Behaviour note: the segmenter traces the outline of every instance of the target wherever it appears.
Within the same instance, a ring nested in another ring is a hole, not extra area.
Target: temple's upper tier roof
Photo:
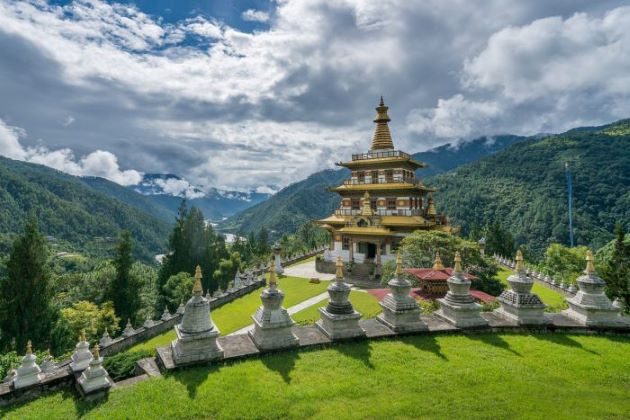
[[[383,97],[381,95],[379,106],[376,108],[377,114],[374,120],[376,125],[372,141],[371,150],[389,150],[394,149],[393,143],[390,131],[389,132],[388,122],[391,121],[387,113],[388,107],[384,105]]]

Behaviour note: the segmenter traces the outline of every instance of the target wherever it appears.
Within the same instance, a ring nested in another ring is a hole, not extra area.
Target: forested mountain
[[[345,169],[319,171],[303,180],[290,185],[259,205],[254,206],[230,218],[220,225],[221,229],[232,232],[240,231],[247,233],[264,227],[278,234],[282,233],[293,232],[304,222],[329,215],[339,204],[339,194],[329,192],[327,188],[336,186],[349,176],[349,170]],[[427,151],[414,154],[414,159],[427,163],[429,167],[418,171],[417,175],[422,178],[448,170],[496,152],[526,138],[512,135],[503,135],[490,138],[483,137],[457,145],[445,145]]]
[[[159,211],[144,201],[144,197],[131,191],[136,197],[126,196],[125,188],[101,179],[93,179],[85,180],[44,166],[22,162],[0,157],[0,234],[4,235],[22,231],[25,219],[31,211],[37,216],[41,232],[60,241],[67,241],[76,249],[99,253],[108,252],[122,228],[130,230],[135,240],[137,256],[147,260],[152,259],[152,255],[164,251],[169,232],[169,224],[155,216],[159,216]],[[127,201],[135,201],[134,207],[111,197],[113,190]],[[107,190],[107,194],[96,190]]]
[[[452,223],[461,225],[465,233],[473,224],[483,225],[496,220],[513,233],[517,243],[526,245],[539,256],[550,242],[569,243],[565,163],[569,164],[573,179],[574,232],[576,244],[599,248],[613,238],[612,232],[615,221],[630,222],[630,120],[624,120],[607,126],[582,128],[536,140],[521,141],[502,151],[473,163],[433,177],[429,182],[438,188],[437,201],[438,209],[448,215]]]

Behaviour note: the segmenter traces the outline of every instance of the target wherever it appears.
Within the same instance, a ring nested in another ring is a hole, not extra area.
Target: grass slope
[[[558,312],[569,307],[565,300],[565,296],[555,291],[536,282],[532,288],[532,292],[538,295],[545,305],[547,305],[546,311],[551,312]],[[507,285],[507,278],[514,273],[506,268],[502,267],[497,276],[500,281]]]
[[[252,323],[251,317],[261,305],[260,295],[261,289],[233,301],[221,307],[216,310],[212,311],[212,319],[219,329],[222,335],[227,335]],[[280,288],[285,294],[285,298],[283,306],[288,307],[292,306],[325,291],[329,283],[325,282],[314,284],[303,278],[281,276],[278,282]],[[138,344],[130,349],[131,351],[140,350],[152,350],[156,347],[169,344],[175,337],[174,331],[169,331],[143,343]]]
[[[395,340],[351,343],[310,351],[280,353],[223,366],[193,368],[131,386],[112,390],[107,401],[100,404],[77,401],[67,392],[59,392],[5,412],[7,419],[121,418],[486,418],[629,418],[630,412],[630,339],[626,337],[578,336],[555,334],[527,335],[482,335],[414,336]]]

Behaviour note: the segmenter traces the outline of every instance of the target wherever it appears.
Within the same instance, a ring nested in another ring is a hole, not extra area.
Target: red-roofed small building
[[[425,296],[429,296],[437,298],[444,297],[448,291],[447,279],[453,274],[453,268],[444,267],[439,254],[437,254],[432,268],[410,268],[403,270],[412,275],[417,279],[419,284],[418,287],[421,295]],[[472,281],[477,279],[477,277],[468,273],[463,273],[465,278]]]

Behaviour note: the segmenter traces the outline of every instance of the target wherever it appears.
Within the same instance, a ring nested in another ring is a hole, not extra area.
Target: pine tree
[[[120,240],[116,248],[116,255],[113,261],[116,271],[116,276],[113,282],[110,286],[108,297],[113,303],[115,311],[120,319],[121,327],[128,319],[135,320],[137,311],[140,307],[139,285],[137,281],[131,274],[131,269],[133,265],[132,249],[133,247],[130,231],[123,231],[120,236]]]
[[[623,226],[620,222],[615,225],[615,238],[613,253],[607,264],[601,269],[601,274],[607,284],[607,291],[609,296],[613,298],[621,298],[626,312],[630,310],[630,246],[624,243],[625,238],[625,234]]]
[[[257,255],[263,256],[271,252],[271,248],[269,242],[269,233],[267,229],[263,227],[258,233],[257,242],[256,240],[257,246]]]
[[[28,340],[32,340],[37,347],[44,348],[50,343],[50,331],[55,318],[55,314],[51,304],[52,294],[50,269],[47,262],[48,254],[46,241],[43,235],[39,232],[35,217],[31,215],[27,220],[23,234],[15,240],[7,264],[7,276],[0,279],[0,343],[3,350],[13,349],[23,352]]]

